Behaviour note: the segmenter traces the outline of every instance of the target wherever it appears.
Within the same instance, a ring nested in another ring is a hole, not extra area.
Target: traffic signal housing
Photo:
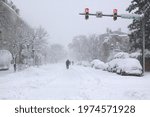
[[[113,20],[116,21],[117,19],[117,12],[118,10],[117,9],[113,9]]]
[[[89,18],[89,8],[85,8],[85,19],[88,20]]]

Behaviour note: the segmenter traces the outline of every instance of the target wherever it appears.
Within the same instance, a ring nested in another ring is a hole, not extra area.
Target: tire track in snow
[[[93,99],[93,96],[96,95],[97,92],[98,94],[97,90],[101,85],[101,79],[100,81],[99,76],[95,75],[93,71],[92,70],[92,69],[79,66],[76,66],[75,73],[79,74],[79,76],[78,76],[80,80],[80,87],[81,85],[80,90],[80,94],[79,94],[82,99],[84,99],[88,100]]]

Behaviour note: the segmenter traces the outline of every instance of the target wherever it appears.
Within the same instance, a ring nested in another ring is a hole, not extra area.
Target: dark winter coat
[[[70,61],[68,59],[66,62],[67,67],[68,66],[70,65]]]

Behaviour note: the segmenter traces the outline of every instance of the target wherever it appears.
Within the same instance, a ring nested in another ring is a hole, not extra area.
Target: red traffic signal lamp
[[[117,19],[117,14],[118,10],[117,9],[113,9],[113,20],[116,21]]]
[[[89,18],[89,8],[85,8],[85,19],[88,20]]]

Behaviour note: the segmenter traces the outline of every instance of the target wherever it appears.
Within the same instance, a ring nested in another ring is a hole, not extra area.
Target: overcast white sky
[[[121,27],[123,31],[128,32],[127,26],[131,23],[131,20],[127,20],[118,18],[118,20],[114,22],[112,18],[101,18],[101,19],[93,17],[90,17],[88,21],[84,20],[84,18],[85,17],[77,15],[81,12],[84,12],[84,8],[88,7],[90,10],[90,12],[94,13],[97,11],[101,11],[108,14],[112,13],[112,12],[114,8],[118,9],[118,13],[122,14],[124,13],[128,13],[124,10],[130,5],[131,0],[12,0],[17,6],[21,11],[21,15],[25,20],[27,22],[34,27],[41,25],[43,27],[47,30],[51,38],[50,37],[51,42],[60,43],[65,45],[70,42],[74,36],[81,34],[91,34],[95,33],[97,34],[101,34],[105,32],[107,27],[112,28],[110,29],[115,30]]]

